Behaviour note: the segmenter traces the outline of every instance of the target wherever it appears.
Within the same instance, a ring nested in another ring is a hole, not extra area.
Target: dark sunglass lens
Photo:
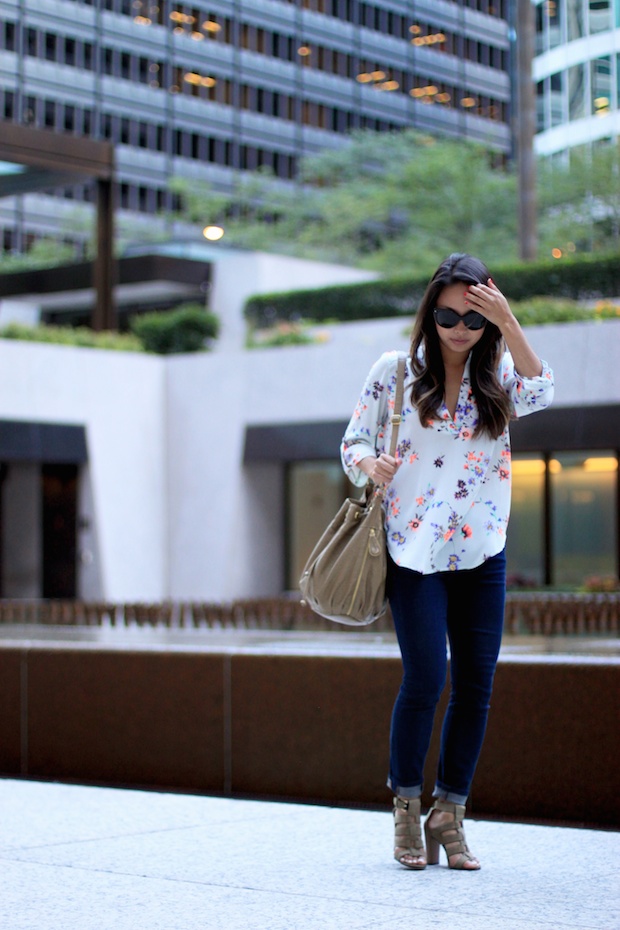
[[[454,310],[446,308],[436,308],[434,314],[437,324],[443,328],[453,328],[458,324],[461,318]]]
[[[473,330],[479,330],[486,324],[487,320],[483,315],[474,311],[469,311],[462,319],[468,329]]]

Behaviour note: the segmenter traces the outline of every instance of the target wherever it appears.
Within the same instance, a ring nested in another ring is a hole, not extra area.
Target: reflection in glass
[[[548,2],[543,5],[547,9],[548,22],[549,44],[550,49],[556,47],[563,42],[562,27],[563,3],[557,2]]]
[[[578,65],[568,69],[569,120],[576,120],[582,118],[586,115],[585,96],[585,65]]]
[[[567,8],[567,22],[568,42],[580,38],[584,35],[584,27],[583,0],[567,0],[566,6]]]
[[[611,0],[589,0],[589,34],[595,34],[607,30],[611,28]]]
[[[565,121],[563,99],[563,73],[559,72],[551,75],[550,80],[550,97],[551,119],[551,126],[560,125]]]
[[[616,493],[618,461],[613,452],[558,453],[551,463],[553,575],[555,585],[581,585],[586,578],[594,576],[612,577],[616,572],[616,530],[618,501]]]
[[[303,567],[314,546],[335,514],[346,496],[358,496],[359,491],[353,489],[343,473],[340,462],[325,462],[295,463],[291,465],[289,471],[287,516],[289,548],[287,590],[296,590]]]
[[[508,585],[515,587],[525,585],[532,586],[544,583],[544,495],[545,463],[541,457],[523,456],[514,455],[512,462],[512,507],[506,545]]]
[[[610,113],[612,86],[611,82],[612,78],[611,73],[611,58],[608,56],[591,61],[591,90],[592,104],[591,112],[596,115],[604,116]]]

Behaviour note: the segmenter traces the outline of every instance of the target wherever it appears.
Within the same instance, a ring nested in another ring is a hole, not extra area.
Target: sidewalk
[[[468,842],[484,865],[480,872],[468,874],[447,870],[442,852],[441,864],[418,873],[406,871],[391,859],[391,818],[389,813],[0,779],[0,928],[9,930],[343,930],[620,930],[619,833],[471,820],[467,825]]]

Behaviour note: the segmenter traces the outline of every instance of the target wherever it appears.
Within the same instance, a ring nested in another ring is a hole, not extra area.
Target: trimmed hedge
[[[168,354],[194,352],[205,350],[207,341],[216,338],[219,330],[219,320],[214,314],[206,312],[199,304],[185,304],[172,311],[157,311],[133,317],[130,322],[131,329],[141,342],[147,352],[159,354]]]
[[[96,332],[86,327],[80,327],[41,325],[34,326],[13,322],[5,325],[0,331],[0,338],[5,339],[62,345],[67,346],[138,352],[144,351],[142,343],[135,335],[110,331]]]
[[[422,278],[409,278],[387,279],[359,284],[254,296],[247,301],[244,310],[247,321],[253,328],[265,328],[281,321],[297,322],[301,320],[311,320],[316,322],[361,320],[414,315],[428,283],[428,276]],[[513,300],[523,300],[537,296],[548,296],[582,300],[590,300],[620,296],[620,255],[608,256],[586,256],[570,260],[565,259],[493,268],[492,274],[499,288]]]

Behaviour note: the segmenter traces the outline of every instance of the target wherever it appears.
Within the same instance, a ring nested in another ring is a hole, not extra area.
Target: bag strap
[[[402,409],[404,389],[405,366],[406,360],[406,356],[399,356],[398,361],[397,376],[394,405],[394,412],[390,420],[392,426],[392,430],[389,455],[394,457],[397,447],[399,429],[402,417],[401,415]]]

